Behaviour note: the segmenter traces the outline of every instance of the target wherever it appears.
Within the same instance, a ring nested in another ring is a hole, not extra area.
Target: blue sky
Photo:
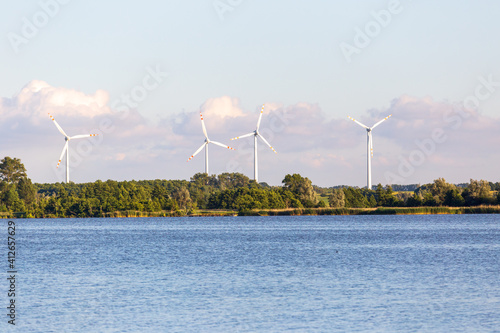
[[[343,184],[366,185],[365,133],[346,118],[350,115],[370,125],[393,111],[393,117],[374,131],[375,152],[373,166],[373,183],[427,183],[440,176],[454,182],[467,182],[471,177],[498,181],[498,136],[500,96],[498,61],[500,54],[498,43],[500,3],[493,1],[296,1],[205,0],[201,1],[45,1],[10,2],[1,13],[0,90],[3,140],[0,146],[3,155],[20,157],[35,182],[61,181],[61,170],[53,170],[64,142],[46,114],[50,111],[68,133],[99,129],[99,121],[108,116],[116,127],[111,133],[101,133],[103,140],[92,143],[92,151],[74,164],[70,177],[76,182],[112,179],[186,179],[203,169],[203,154],[186,164],[186,160],[203,141],[198,112],[204,110],[210,138],[227,143],[231,137],[252,131],[261,105],[267,104],[262,126],[269,126],[279,112],[294,115],[271,134],[278,156],[260,146],[260,180],[278,185],[286,173],[300,172],[322,187]],[[252,177],[251,155],[214,149],[210,150],[211,172],[240,171]],[[149,91],[125,117],[118,117],[123,95],[138,91],[148,73],[155,70],[168,74]],[[445,128],[446,138],[419,162],[416,158],[422,150],[417,143],[432,138],[432,129]],[[481,102],[466,110],[471,117],[461,116],[464,100],[479,93]],[[347,58],[341,46],[349,44],[358,51]],[[401,172],[405,158],[412,165],[413,173]],[[252,144],[248,142],[233,144],[245,152]],[[448,111],[460,116],[463,122],[451,121]],[[360,31],[365,34],[364,45],[356,44]],[[26,21],[35,26],[35,32],[26,30]]]

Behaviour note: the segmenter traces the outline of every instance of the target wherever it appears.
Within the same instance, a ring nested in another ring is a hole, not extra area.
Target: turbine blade
[[[70,139],[76,139],[80,138],[93,137],[99,135],[97,134],[87,134],[85,135],[78,135],[70,137]]]
[[[257,130],[259,129],[263,113],[265,106],[265,104],[263,104],[261,110],[258,120],[257,125]]]
[[[66,141],[61,154],[57,164],[57,167],[55,168],[58,168],[64,155],[66,152],[67,146],[68,148],[69,141]]]
[[[200,115],[202,126],[203,132],[206,138],[207,140],[208,138],[207,131],[205,126],[204,119],[201,112],[200,111]]]
[[[233,140],[234,140],[247,137],[254,135],[255,135],[255,132],[254,132],[247,134],[237,137],[230,139]]]
[[[381,124],[383,122],[388,119],[392,116],[392,114],[388,116],[376,123],[376,124],[372,126],[372,130],[373,129],[377,126]]]
[[[61,134],[62,134],[66,137],[68,137],[68,136],[56,121],[49,112],[49,117],[51,118],[55,125],[57,127]]]
[[[224,144],[214,141],[211,141],[209,142],[217,145],[231,150],[235,150],[235,149]]]
[[[191,155],[187,161],[188,162],[202,150],[206,144],[207,143],[203,143],[201,147],[192,155]]]
[[[264,137],[259,134],[258,136],[262,139],[264,143],[268,145],[270,149],[271,148],[275,153],[277,153],[276,151],[269,143]]]
[[[349,116],[347,117],[359,125],[365,128],[365,129],[369,129],[369,127],[365,125],[360,122]]]

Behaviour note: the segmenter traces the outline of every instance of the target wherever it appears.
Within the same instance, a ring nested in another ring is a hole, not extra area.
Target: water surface
[[[419,332],[498,332],[500,325],[500,215],[431,215],[425,216],[338,216],[188,218],[71,219],[17,220],[18,268],[18,332],[314,332],[350,331]],[[0,326],[9,328],[5,319]]]

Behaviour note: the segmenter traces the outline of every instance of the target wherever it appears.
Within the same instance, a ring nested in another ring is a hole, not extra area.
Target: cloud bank
[[[3,156],[19,157],[27,167],[29,176],[36,182],[54,182],[64,180],[64,168],[54,169],[65,141],[46,114],[50,112],[69,135],[92,133],[100,134],[95,138],[70,141],[71,180],[78,182],[112,179],[188,179],[195,173],[204,170],[204,154],[200,154],[187,164],[186,159],[204,142],[199,113],[203,113],[209,137],[234,147],[234,152],[216,146],[210,147],[210,173],[240,172],[253,177],[253,141],[252,137],[234,141],[229,138],[252,132],[255,128],[260,110],[260,104],[251,110],[243,110],[237,98],[226,96],[211,98],[201,103],[199,110],[164,114],[160,120],[154,122],[145,118],[135,110],[121,112],[110,107],[109,94],[101,89],[90,95],[74,89],[54,87],[44,81],[31,81],[14,96],[0,98],[0,128],[2,135],[0,147]],[[500,181],[497,169],[500,159],[497,146],[500,141],[500,119],[486,116],[471,110],[465,110],[460,104],[402,95],[394,99],[388,108],[368,110],[362,114],[349,114],[369,126],[390,114],[394,116],[374,130],[373,183],[425,183],[441,176],[452,182],[464,182],[471,178],[482,178],[494,181]],[[366,182],[366,131],[349,120],[346,116],[332,117],[336,110],[322,110],[319,104],[301,102],[293,105],[283,105],[267,100],[260,131],[279,153],[275,154],[259,141],[259,179],[278,186],[286,173],[300,173],[322,186],[345,184],[364,186]]]

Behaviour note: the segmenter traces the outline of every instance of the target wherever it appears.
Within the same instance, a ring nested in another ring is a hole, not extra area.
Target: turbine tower
[[[50,116],[50,112],[49,115],[52,120],[59,131],[60,133],[64,135],[66,141],[59,159],[57,164],[57,168],[58,168],[64,155],[65,153],[66,155],[66,183],[69,183],[69,141],[72,139],[76,139],[90,137],[96,136],[99,134],[94,134],[78,135],[70,137],[64,131],[51,115]]]
[[[228,146],[221,143],[215,141],[211,141],[208,137],[203,117],[201,112],[200,111],[200,115],[203,132],[205,136],[205,141],[197,151],[192,155],[191,155],[187,161],[188,162],[195,156],[204,148],[205,148],[205,172],[208,176],[209,174],[208,159],[208,146],[210,143],[229,149],[234,150],[234,148]]]
[[[392,116],[392,114],[391,114],[375,124],[371,127],[369,127],[349,116],[347,117],[362,127],[366,129],[367,133],[367,189],[372,189],[371,178],[371,159],[373,156],[373,147],[372,130],[386,120]]]
[[[259,132],[259,129],[264,109],[265,105],[263,105],[258,119],[256,130],[251,133],[247,134],[237,137],[230,139],[234,140],[247,137],[254,135],[254,179],[258,184],[258,165],[257,144],[257,137],[259,137],[265,144],[276,153],[277,153],[275,150],[268,142]]]

